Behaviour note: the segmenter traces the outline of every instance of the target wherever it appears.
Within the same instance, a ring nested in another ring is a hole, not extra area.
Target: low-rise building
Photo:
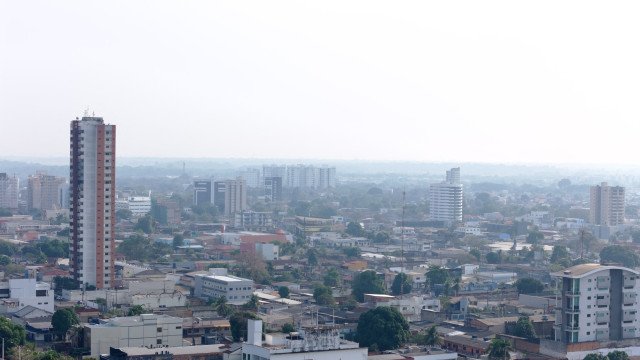
[[[101,324],[87,325],[84,326],[85,346],[90,348],[92,357],[97,358],[102,354],[108,354],[110,351],[110,347],[136,347],[159,348],[182,346],[182,326],[183,322],[182,318],[174,317],[165,315],[147,314],[143,314],[138,316],[124,317],[119,317],[101,321]]]
[[[253,280],[241,278],[228,274],[226,269],[210,269],[209,274],[196,274],[195,279],[194,296],[202,298],[219,298],[224,296],[230,304],[244,304],[250,300],[254,290],[254,285]]]

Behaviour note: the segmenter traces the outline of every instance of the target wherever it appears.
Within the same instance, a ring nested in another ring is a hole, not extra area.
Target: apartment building
[[[234,215],[236,213],[241,212],[247,209],[247,187],[246,182],[243,178],[239,177],[234,180],[225,180],[224,201],[224,214],[228,216]]]
[[[446,180],[440,183],[431,184],[429,193],[430,207],[430,220],[443,221],[446,225],[462,222],[463,196],[463,186],[460,182],[460,168],[452,168],[446,172]]]
[[[19,209],[18,208],[19,190],[19,179],[15,175],[11,176],[5,173],[0,173],[0,208],[15,210]]]
[[[590,210],[589,215],[591,224],[606,226],[615,226],[624,224],[625,216],[625,188],[620,186],[609,186],[605,181],[599,185],[591,186],[590,191]]]
[[[550,274],[558,279],[558,300],[556,314],[555,340],[566,344],[599,341],[597,342],[615,341],[640,337],[638,306],[638,280],[640,273],[629,268],[596,264],[582,264],[568,268],[563,271]]]
[[[69,195],[65,178],[40,173],[35,175],[29,176],[27,186],[27,210],[49,210],[60,209],[66,206],[68,207],[68,202],[66,198]]]

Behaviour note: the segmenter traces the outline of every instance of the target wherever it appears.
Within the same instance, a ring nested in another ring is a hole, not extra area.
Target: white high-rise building
[[[452,168],[446,172],[446,180],[440,183],[431,184],[429,193],[430,209],[430,219],[444,222],[448,225],[462,221],[463,197],[463,186],[460,182],[460,168]]]
[[[247,209],[247,188],[246,181],[240,177],[239,177],[234,180],[227,180],[224,182],[225,186],[224,199],[224,209],[225,215],[229,216]]]
[[[239,172],[238,176],[242,177],[246,182],[247,186],[250,188],[256,188],[260,187],[261,182],[260,171],[259,169],[251,168],[247,169]]]
[[[19,179],[15,176],[10,176],[5,173],[0,173],[0,208],[10,209],[14,210],[18,209],[19,185]]]
[[[116,125],[105,125],[102,117],[84,117],[71,121],[70,140],[70,234],[71,239],[70,258],[71,275],[81,284],[94,286],[99,289],[112,287],[114,283],[114,261],[115,245],[114,241],[115,221],[115,193]]]

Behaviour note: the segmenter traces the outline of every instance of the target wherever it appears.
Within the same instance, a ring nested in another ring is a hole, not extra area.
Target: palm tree
[[[437,345],[441,343],[441,339],[438,333],[435,325],[433,325],[427,332],[425,336],[425,344],[431,346]]]
[[[455,296],[459,296],[458,295],[460,288],[460,278],[458,277],[456,277],[453,284],[452,288],[455,294]]]
[[[217,311],[219,315],[225,317],[231,314],[233,310],[229,304],[228,305],[227,300],[225,296],[220,296],[222,297],[217,298],[213,304],[213,308]]]
[[[509,341],[503,339],[495,338],[491,341],[488,351],[489,359],[500,360],[505,360],[510,358],[509,350],[511,349],[511,345]]]

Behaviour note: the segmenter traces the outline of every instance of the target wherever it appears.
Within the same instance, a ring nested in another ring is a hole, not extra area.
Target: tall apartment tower
[[[94,286],[98,289],[111,288],[114,284],[114,259],[115,195],[116,125],[105,125],[102,117],[84,117],[80,120],[71,120],[70,141],[70,235],[71,239],[70,262],[72,277],[81,284]]]
[[[460,182],[460,168],[452,168],[446,172],[446,180],[440,183],[431,184],[429,193],[430,207],[430,220],[443,221],[445,224],[450,225],[462,221],[463,197],[463,186]]]
[[[282,177],[265,177],[263,180],[263,184],[264,188],[265,196],[269,201],[274,202],[278,202],[282,200]]]
[[[625,188],[620,186],[611,187],[604,181],[601,185],[591,186],[590,191],[590,222],[595,225],[612,226],[620,225],[624,223],[625,213]]]
[[[10,176],[5,173],[0,173],[0,208],[15,210],[19,209],[18,208],[19,186],[19,179],[15,176]]]
[[[225,180],[225,196],[224,211],[225,215],[229,216],[247,209],[247,188],[246,181],[241,177],[239,177],[234,180]]]

